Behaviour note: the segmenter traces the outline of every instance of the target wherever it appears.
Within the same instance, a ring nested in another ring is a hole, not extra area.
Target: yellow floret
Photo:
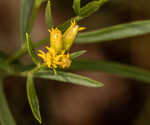
[[[51,68],[55,68],[54,69],[58,67],[63,68],[69,68],[71,64],[71,60],[69,54],[65,54],[65,51],[64,51],[60,54],[56,54],[56,51],[52,48],[46,47],[46,48],[48,51],[46,53],[41,50],[39,50],[39,52],[38,56],[40,56],[44,61],[47,66],[47,67]]]

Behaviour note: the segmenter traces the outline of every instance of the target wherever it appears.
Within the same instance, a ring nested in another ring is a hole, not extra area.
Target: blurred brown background
[[[137,81],[125,79],[111,74],[79,71],[79,73],[97,80],[104,82],[105,86],[101,88],[88,88],[74,85],[67,83],[62,83],[54,81],[38,79],[35,80],[41,108],[41,112],[43,120],[43,125],[149,125],[149,112],[145,104],[148,100],[149,90],[148,92],[149,86],[147,85],[141,84]],[[74,45],[72,51],[83,49],[89,50],[82,58],[116,61],[149,69],[150,65],[150,59],[149,57],[150,49],[149,35],[145,35],[145,36],[101,43],[82,45]],[[146,0],[110,0],[110,2],[106,3],[100,10],[91,16],[81,21],[80,25],[87,27],[87,30],[99,29],[117,24],[126,23],[131,21],[149,19],[150,13],[150,1]],[[0,49],[3,50],[9,54],[16,50],[20,46],[19,33],[19,18],[20,0],[4,1],[0,0]],[[5,90],[10,107],[18,125],[38,125],[37,121],[33,117],[29,107],[26,95],[25,79],[11,76],[5,80]],[[63,22],[70,17],[75,15],[72,8],[72,0],[52,0],[52,14],[54,19],[54,23],[57,25]],[[48,36],[47,27],[44,15],[45,5],[43,4],[39,11],[33,30],[32,36],[34,41],[40,40]],[[32,59],[28,56],[23,58],[26,63],[30,63]],[[84,5],[91,0],[81,0],[82,4]],[[144,113],[144,109],[148,112]]]

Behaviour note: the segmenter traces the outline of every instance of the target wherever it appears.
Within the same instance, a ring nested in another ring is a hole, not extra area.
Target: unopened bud
[[[56,28],[56,29],[51,28],[53,29],[47,31],[51,32],[50,33],[50,47],[51,47],[58,53],[60,53],[62,51],[63,47],[63,44],[62,41],[63,43],[62,38],[62,34],[60,30]]]
[[[76,24],[75,20],[73,21],[71,21],[71,26],[67,29],[63,35],[63,46],[65,50],[69,51],[71,46],[72,46],[73,42],[74,42],[78,32],[85,29],[85,27],[80,27]]]

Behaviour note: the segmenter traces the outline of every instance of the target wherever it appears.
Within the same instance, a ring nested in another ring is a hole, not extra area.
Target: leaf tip
[[[27,39],[29,36],[29,35],[26,31],[25,35]]]
[[[102,83],[97,83],[99,84],[95,84],[90,87],[93,87],[95,88],[102,87],[105,85]]]
[[[36,115],[35,118],[41,125],[42,123],[42,121],[41,116],[37,117]]]

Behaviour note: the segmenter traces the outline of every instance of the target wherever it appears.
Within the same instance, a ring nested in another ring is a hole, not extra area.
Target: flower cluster
[[[57,28],[48,29],[48,30],[50,33],[50,47],[46,46],[47,51],[46,53],[41,50],[39,50],[38,56],[42,58],[43,59],[45,64],[46,64],[48,68],[56,69],[57,67],[62,68],[69,68],[71,64],[72,60],[71,62],[69,51],[75,39],[78,32],[85,29],[85,27],[80,27],[76,24],[75,20],[70,22],[72,23],[71,24],[69,28],[62,34],[62,32]]]

